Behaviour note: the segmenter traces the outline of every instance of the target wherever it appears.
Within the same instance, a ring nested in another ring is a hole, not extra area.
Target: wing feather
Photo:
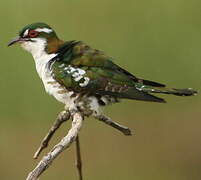
[[[106,55],[101,51],[91,48],[87,45],[82,42],[78,42],[70,41],[58,52],[60,52],[58,56],[54,58],[51,66],[53,75],[56,80],[67,88],[77,92],[84,92],[89,93],[93,95],[108,95],[119,98],[135,99],[139,100],[160,102],[164,102],[164,100],[139,90],[137,87],[141,84],[150,85],[158,87],[163,87],[164,85],[150,81],[146,80],[139,79],[127,71],[112,62],[112,58]]]

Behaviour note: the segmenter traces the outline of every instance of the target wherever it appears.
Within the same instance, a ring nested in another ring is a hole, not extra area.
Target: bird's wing
[[[119,98],[123,98],[141,100],[147,101],[164,102],[164,100],[160,98],[154,96],[142,91],[141,87],[145,85],[150,85],[159,87],[164,86],[161,84],[136,78],[136,77],[112,62],[112,58],[108,57],[101,51],[90,48],[89,46],[81,42],[77,42],[71,41],[63,47],[66,50],[61,49],[59,54],[51,65],[51,69],[54,77],[59,83],[63,85],[68,89],[78,92],[88,93],[93,95],[108,95]]]

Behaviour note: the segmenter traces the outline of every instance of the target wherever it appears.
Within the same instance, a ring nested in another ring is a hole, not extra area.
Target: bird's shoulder
[[[108,82],[113,81],[118,84],[125,84],[125,82],[129,83],[129,77],[125,74],[119,71],[117,66],[112,62],[112,58],[108,56],[102,51],[93,48],[81,41],[69,41],[64,44],[57,53],[58,55],[54,58],[50,64],[50,68],[53,76],[56,80],[67,87],[71,87],[79,89],[92,88],[101,88],[98,86],[106,85]]]
[[[53,62],[50,66],[54,76],[58,81],[62,81],[61,83],[67,86],[71,86],[76,87],[74,86],[83,87],[96,87],[101,85],[108,86],[108,84],[114,84],[120,86],[135,86],[135,84],[157,86],[165,86],[162,84],[138,78],[126,70],[122,68],[113,62],[113,58],[107,55],[102,51],[95,49],[91,47],[87,44],[81,41],[68,41],[58,50],[57,57],[53,58]]]
[[[113,58],[105,54],[103,51],[93,48],[84,42],[82,41],[78,41],[72,40],[74,41],[68,41],[63,44],[58,50],[56,53],[57,53],[57,56],[51,61],[55,61],[66,64],[66,65],[70,65],[78,67],[83,66],[94,67],[111,68],[116,65],[112,62],[113,60]]]

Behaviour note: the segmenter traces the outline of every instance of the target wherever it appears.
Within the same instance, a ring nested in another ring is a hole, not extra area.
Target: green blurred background
[[[115,62],[140,77],[164,83],[176,88],[192,87],[198,90],[201,88],[201,75],[200,71],[201,63],[201,1],[195,0],[188,1],[180,0],[127,0],[123,1],[117,0],[60,0],[56,1],[50,0],[1,0],[0,12],[1,26],[0,46],[1,58],[0,70],[1,74],[0,79],[1,87],[0,102],[0,180],[24,180],[29,171],[33,169],[37,162],[31,158],[37,147],[58,113],[64,107],[45,93],[43,86],[35,70],[34,62],[30,54],[17,47],[7,48],[6,45],[25,24],[41,21],[50,24],[57,32],[61,38],[68,40],[82,40],[95,47],[103,50],[115,58]],[[85,120],[81,135],[81,142],[84,167],[84,176],[86,180],[162,180],[201,180],[201,124],[200,95],[193,97],[187,97],[165,96],[168,104],[158,104],[132,101],[126,101],[106,108],[105,112],[115,120],[128,126],[134,131],[135,135],[127,138],[115,130],[91,118]],[[74,145],[63,153],[45,173],[41,179],[48,180],[56,180],[77,179],[74,164]],[[48,150],[66,134],[70,123],[63,126],[51,142]]]

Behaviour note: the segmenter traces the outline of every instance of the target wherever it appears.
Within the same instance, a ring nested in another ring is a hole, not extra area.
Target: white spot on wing
[[[80,75],[83,75],[87,72],[79,68],[77,70]]]
[[[65,65],[66,64],[62,64],[58,66],[61,68],[65,66]]]
[[[83,87],[87,86],[90,80],[88,77],[84,77],[84,82],[83,83],[79,83],[80,86]]]
[[[66,72],[72,74],[72,76],[76,82],[77,82],[83,79],[84,81],[81,83],[78,84],[82,87],[88,86],[86,85],[89,83],[90,79],[88,77],[84,77],[84,76],[86,73],[86,71],[82,69],[78,68],[75,68],[69,65],[69,66],[64,68],[65,71],[68,71]]]
[[[145,86],[143,85],[140,87],[136,87],[136,89],[139,89],[137,90],[142,91]]]
[[[82,76],[78,76],[73,79],[76,81],[76,82],[81,80],[83,77]]]

